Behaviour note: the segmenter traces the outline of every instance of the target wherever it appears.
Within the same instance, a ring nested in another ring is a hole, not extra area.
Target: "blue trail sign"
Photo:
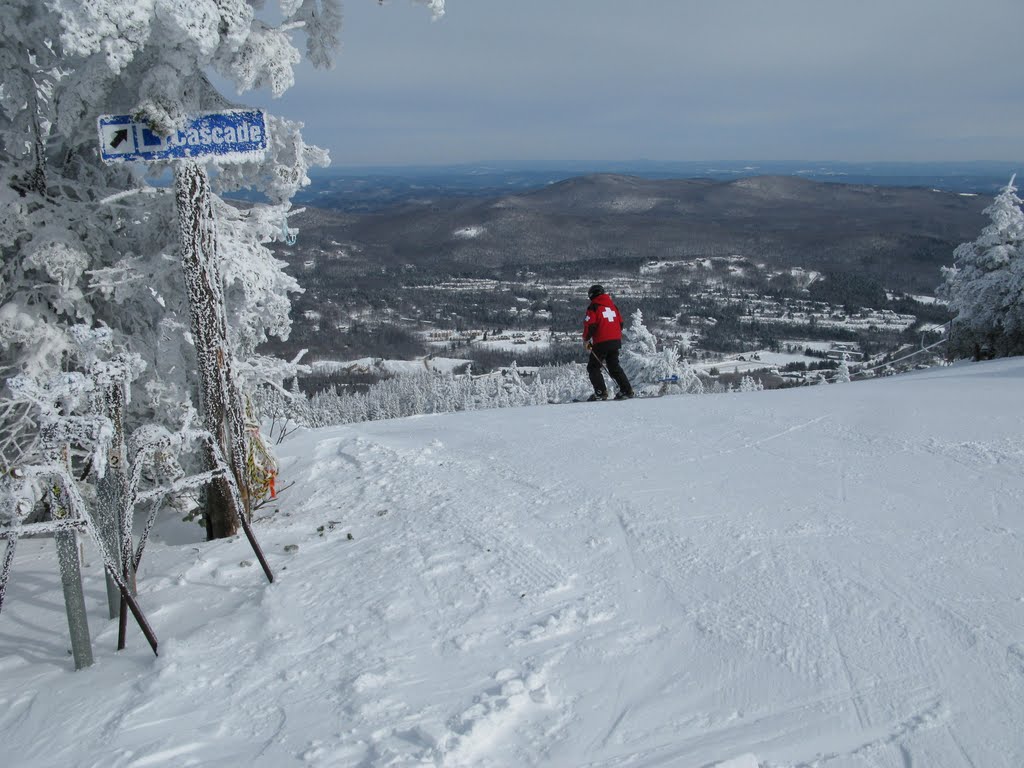
[[[224,159],[251,160],[262,154],[267,146],[267,133],[265,115],[262,110],[226,110],[221,112],[205,114],[195,118],[183,128],[170,136],[160,136],[153,132],[147,124],[135,121],[130,115],[105,115],[98,118],[98,128],[102,161],[109,163],[136,161],[154,161],[209,157],[218,157]]]

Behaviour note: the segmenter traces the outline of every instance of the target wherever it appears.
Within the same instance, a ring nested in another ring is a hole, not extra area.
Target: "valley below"
[[[829,183],[791,176],[758,176],[736,179],[657,179],[598,173],[547,183],[538,188],[495,196],[489,187],[477,195],[432,190],[368,212],[309,206],[288,221],[299,233],[296,244],[277,250],[305,291],[293,299],[293,331],[288,341],[268,343],[267,351],[289,358],[307,348],[306,362],[341,361],[370,357],[410,360],[435,355],[472,361],[476,373],[516,362],[521,366],[557,364],[579,360],[579,329],[588,285],[600,282],[612,294],[628,321],[637,311],[662,344],[678,344],[685,357],[709,370],[763,353],[797,353],[792,372],[831,366],[842,356],[854,363],[932,341],[950,318],[947,309],[933,297],[956,246],[977,236],[986,221],[987,195],[929,188]]]

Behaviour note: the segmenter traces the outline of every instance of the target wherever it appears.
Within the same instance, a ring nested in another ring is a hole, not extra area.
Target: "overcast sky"
[[[330,149],[334,165],[449,163],[541,163],[652,160],[832,160],[839,161],[1024,160],[1024,0],[446,0],[447,15],[435,22],[427,9],[408,0],[346,0],[342,50],[334,70],[324,73],[302,65],[294,88],[278,101],[261,94],[242,97],[304,124],[307,141]]]

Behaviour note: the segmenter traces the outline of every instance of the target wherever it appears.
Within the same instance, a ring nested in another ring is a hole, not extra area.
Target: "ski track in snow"
[[[358,766],[694,766],[698,768],[1011,768],[1024,764],[1024,591],[1022,524],[1024,424],[1016,405],[1024,362],[1006,362],[892,380],[782,392],[633,401],[602,410],[535,408],[426,417],[299,433],[281,447],[283,472],[299,482],[282,497],[281,511],[255,527],[278,578],[266,585],[244,539],[176,546],[153,543],[140,572],[140,600],[162,641],[155,661],[133,626],[125,654],[113,654],[117,622],[106,622],[101,572],[86,568],[86,591],[98,663],[86,672],[70,673],[50,541],[22,542],[0,624],[0,723],[17,766]],[[987,385],[984,399],[965,406],[974,381]],[[46,738],[57,723],[75,739]]]

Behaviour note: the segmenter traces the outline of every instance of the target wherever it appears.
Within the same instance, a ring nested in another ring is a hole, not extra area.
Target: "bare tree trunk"
[[[249,504],[245,474],[245,445],[244,412],[232,372],[221,278],[217,256],[216,234],[209,180],[204,167],[195,161],[185,161],[176,166],[175,181],[183,268],[189,300],[191,323],[200,380],[200,405],[206,429],[214,435],[235,476],[244,508],[239,513],[249,516]],[[220,478],[207,490],[206,521],[208,539],[223,538],[237,533],[238,523],[231,509],[232,497],[225,478]]]
[[[106,474],[97,483],[97,502],[95,518],[99,533],[107,550],[114,559],[120,572],[124,572],[127,583],[134,584],[134,573],[121,562],[125,548],[122,536],[125,529],[130,530],[124,519],[124,515],[130,515],[125,461],[127,457],[124,436],[124,392],[120,382],[109,386],[105,400],[107,415],[114,427],[114,438],[108,452]],[[118,618],[121,600],[120,588],[108,572],[106,578],[109,618]]]
[[[45,195],[47,190],[46,167],[46,161],[43,130],[40,118],[39,97],[39,86],[33,78],[31,95],[32,109],[33,143],[34,169],[27,175],[27,184],[30,189],[40,195]]]

